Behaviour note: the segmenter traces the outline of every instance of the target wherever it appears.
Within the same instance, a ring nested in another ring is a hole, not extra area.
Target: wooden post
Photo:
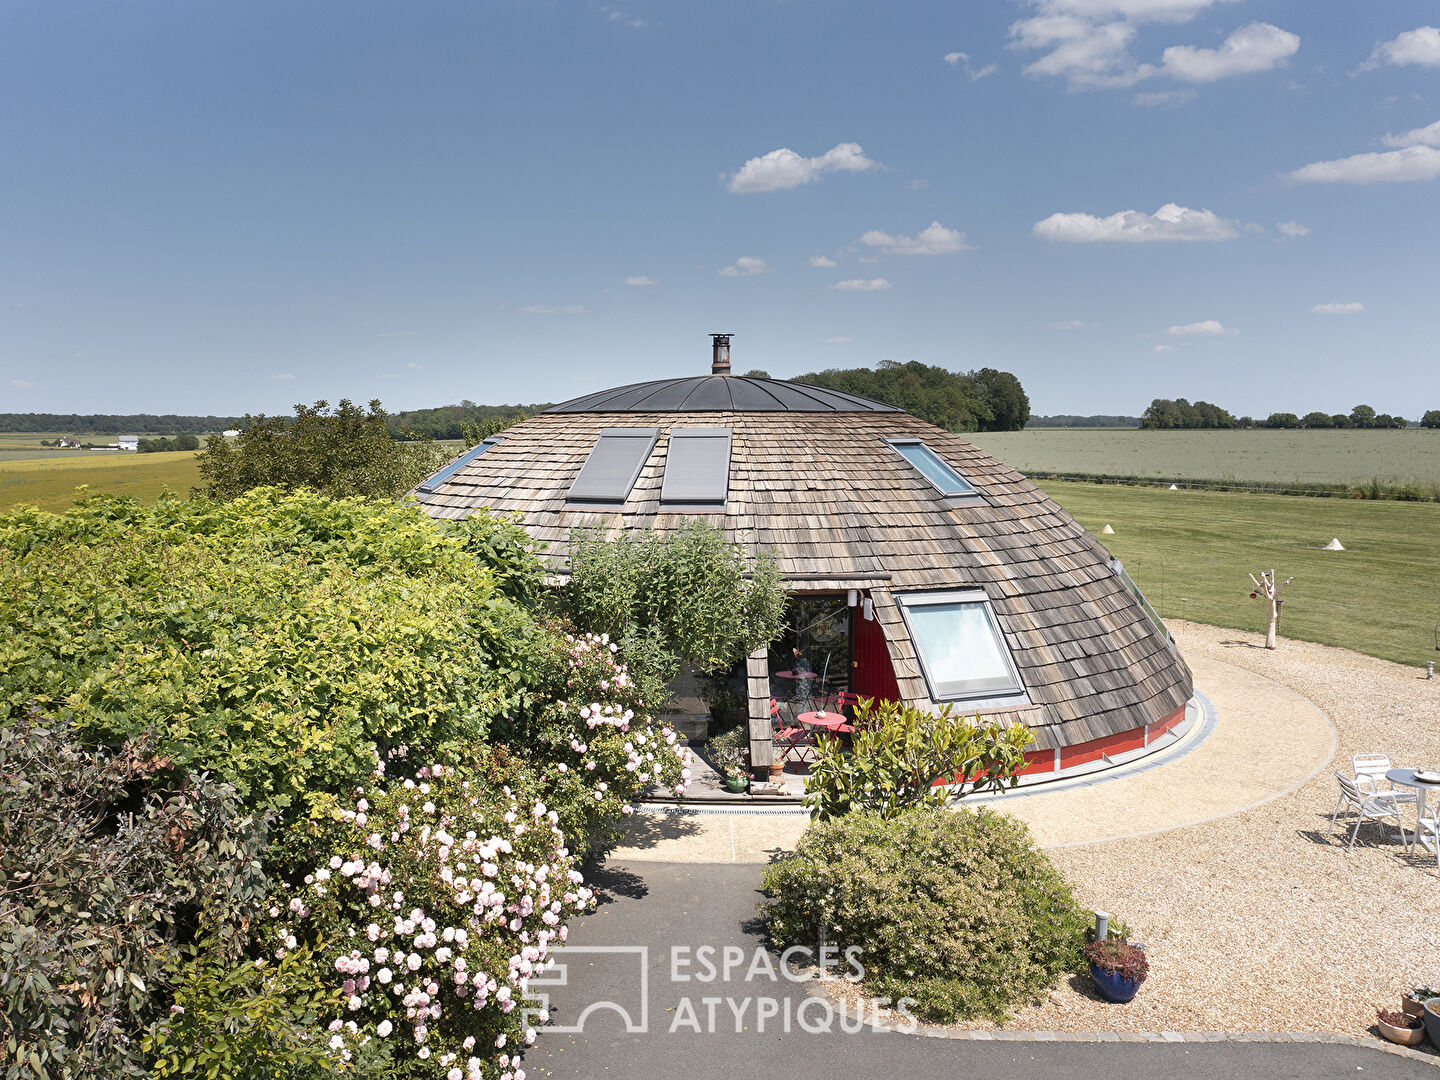
[[[748,710],[751,765],[753,774],[768,769],[774,759],[771,721],[769,713],[770,691],[768,664],[768,649],[761,646],[747,657],[747,679],[749,706]]]
[[[1279,591],[1293,581],[1293,577],[1277,585],[1275,570],[1262,572],[1258,580],[1253,573],[1249,575],[1256,588],[1256,595],[1264,597],[1268,605],[1265,648],[1272,650],[1277,649],[1277,639],[1280,603]]]

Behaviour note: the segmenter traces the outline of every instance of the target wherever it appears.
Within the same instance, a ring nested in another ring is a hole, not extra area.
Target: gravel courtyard
[[[1052,857],[1075,883],[1083,902],[1115,913],[1149,949],[1152,976],[1130,1006],[1110,1006],[1093,997],[1086,978],[1073,979],[1042,1005],[1020,1011],[1007,1027],[1044,1030],[1319,1031],[1364,1035],[1373,1030],[1375,1006],[1397,1007],[1400,990],[1417,982],[1440,984],[1440,882],[1433,853],[1407,854],[1373,825],[1363,826],[1353,852],[1343,849],[1344,834],[1325,838],[1338,792],[1333,770],[1349,772],[1352,753],[1383,750],[1397,766],[1440,768],[1440,679],[1425,681],[1424,672],[1343,650],[1288,640],[1269,653],[1256,635],[1171,620],[1183,654],[1213,657],[1264,676],[1310,699],[1330,717],[1339,733],[1339,748],[1331,765],[1295,791],[1238,814],[1149,836],[1053,850]]]

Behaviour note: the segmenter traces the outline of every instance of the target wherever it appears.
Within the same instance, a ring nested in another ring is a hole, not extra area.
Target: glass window
[[[658,431],[654,428],[605,428],[570,488],[568,499],[573,502],[598,503],[624,503],[657,441]]]
[[[952,467],[920,440],[888,440],[890,445],[925,477],[942,494],[948,496],[965,496],[978,494],[972,486]]]
[[[430,493],[453,476],[461,469],[480,456],[499,442],[499,439],[489,439],[468,450],[417,485],[416,491]]]
[[[981,591],[897,596],[934,700],[1017,693],[1024,690],[993,614]]]

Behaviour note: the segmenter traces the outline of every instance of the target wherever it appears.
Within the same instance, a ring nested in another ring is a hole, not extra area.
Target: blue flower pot
[[[1134,998],[1140,986],[1140,982],[1122,978],[1118,973],[1105,971],[1091,963],[1090,972],[1097,991],[1106,1000],[1117,1003],[1126,1003]]]

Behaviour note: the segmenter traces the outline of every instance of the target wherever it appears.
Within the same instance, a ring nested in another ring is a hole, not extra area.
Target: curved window
[[[468,450],[417,485],[415,490],[425,493],[433,493],[436,488],[447,481],[461,469],[499,443],[500,439],[488,439]]]

